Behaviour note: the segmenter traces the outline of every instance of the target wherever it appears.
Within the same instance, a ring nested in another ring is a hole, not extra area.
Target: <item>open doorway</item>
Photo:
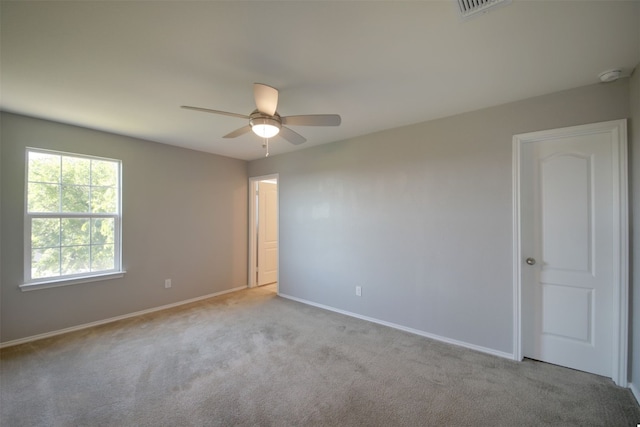
[[[249,254],[248,258],[249,264],[249,287],[262,286],[272,288],[277,294],[278,290],[279,244],[278,222],[278,174],[250,178],[249,183]]]

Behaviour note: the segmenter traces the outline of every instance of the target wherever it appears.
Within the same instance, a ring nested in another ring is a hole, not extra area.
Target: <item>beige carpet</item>
[[[532,426],[542,425],[583,426],[636,426],[640,421],[640,409],[629,390],[617,387],[609,379],[533,361],[518,363],[437,342],[389,328],[279,298],[270,287],[237,292],[190,305],[2,350],[0,361],[0,426],[5,427],[32,426],[295,426],[317,425],[354,426]]]

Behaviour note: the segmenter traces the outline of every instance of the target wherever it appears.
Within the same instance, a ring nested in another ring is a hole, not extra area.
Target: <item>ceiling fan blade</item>
[[[278,90],[270,86],[258,83],[254,83],[254,95],[256,106],[259,112],[272,116],[276,113],[277,106],[278,102]]]
[[[286,127],[282,126],[279,133],[280,136],[285,139],[289,142],[295,145],[298,145],[303,143],[306,142],[306,138],[305,138],[296,132]]]
[[[327,115],[304,115],[290,116],[282,117],[282,124],[292,125],[297,126],[339,126],[341,123],[341,116],[334,114],[329,114]]]
[[[234,138],[242,135],[252,130],[250,125],[247,125],[235,130],[224,136],[222,137],[225,138]]]
[[[250,117],[246,115],[241,114],[222,111],[209,109],[205,108],[189,106],[181,106],[181,108],[186,109],[204,112],[218,114],[223,115],[240,118],[247,119],[251,118]]]

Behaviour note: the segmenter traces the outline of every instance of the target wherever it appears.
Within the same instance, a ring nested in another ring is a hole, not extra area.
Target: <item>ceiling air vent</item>
[[[469,18],[478,14],[485,13],[497,7],[505,5],[511,3],[512,0],[457,0],[457,1],[462,18]]]

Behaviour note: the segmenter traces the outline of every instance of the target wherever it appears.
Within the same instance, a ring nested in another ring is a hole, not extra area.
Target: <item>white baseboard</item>
[[[246,289],[246,285],[219,292],[213,293],[198,297],[140,311],[93,322],[83,324],[63,329],[40,334],[0,343],[0,349],[30,342],[68,333],[101,325],[146,314],[164,310],[222,295],[241,290]]]
[[[511,353],[504,352],[449,338],[404,326],[358,314],[302,299],[285,294],[279,293],[278,295],[284,298],[326,310],[331,311],[352,317],[378,324],[407,332],[421,336],[438,341],[466,348],[496,356],[513,360],[515,356]]]
[[[629,387],[635,397],[635,398],[639,405],[640,405],[640,389],[637,385],[633,383],[629,383]]]

